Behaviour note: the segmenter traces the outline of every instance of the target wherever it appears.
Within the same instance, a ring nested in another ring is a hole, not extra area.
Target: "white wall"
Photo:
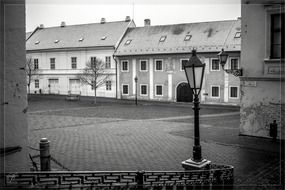
[[[104,62],[106,56],[111,56],[111,69],[108,69],[108,72],[111,73],[110,80],[112,81],[112,85],[111,90],[107,91],[105,85],[97,89],[97,96],[102,97],[116,97],[116,90],[115,67],[115,62],[112,57],[114,50],[110,49],[111,50],[105,49],[107,50],[82,50],[74,51],[52,52],[41,52],[31,53],[28,51],[27,55],[35,59],[39,59],[39,84],[40,84],[38,89],[35,88],[34,82],[32,82],[31,87],[31,93],[39,93],[39,89],[41,89],[42,93],[49,94],[48,79],[55,78],[59,80],[59,89],[58,94],[67,94],[70,89],[69,79],[75,79],[77,73],[81,72],[81,69],[83,69],[88,61],[90,61],[90,57],[95,57],[103,60]],[[94,90],[91,89],[91,86],[82,84],[81,83],[80,92],[72,92],[75,93],[80,93],[85,96],[94,96]],[[77,57],[77,69],[71,69],[71,57]],[[50,70],[50,58],[55,58],[55,70]]]

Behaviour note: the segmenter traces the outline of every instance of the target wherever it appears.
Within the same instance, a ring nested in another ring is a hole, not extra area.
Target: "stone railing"
[[[104,171],[92,172],[94,171],[86,172],[75,171],[65,172],[56,171],[48,172],[22,172],[1,174],[4,179],[4,188],[27,189],[42,189],[46,188],[51,189],[123,189],[184,189],[184,187],[192,187],[195,189],[233,189],[233,184],[234,180],[233,173],[233,167],[231,166],[219,165],[211,164],[209,169],[205,170],[179,171]]]

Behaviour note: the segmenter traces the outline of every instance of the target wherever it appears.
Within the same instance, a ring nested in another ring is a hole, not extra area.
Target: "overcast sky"
[[[151,25],[159,25],[198,22],[237,19],[241,14],[241,9],[240,0],[26,0],[26,32],[31,31],[41,24],[44,24],[44,27],[59,26],[62,21],[65,21],[67,25],[91,23],[96,23],[100,22],[101,18],[105,18],[107,22],[124,20],[127,15],[133,18],[137,26],[143,26],[146,18],[151,19]]]

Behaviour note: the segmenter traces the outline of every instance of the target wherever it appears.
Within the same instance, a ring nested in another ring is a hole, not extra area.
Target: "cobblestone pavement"
[[[30,147],[38,148],[38,142],[43,136],[51,141],[51,155],[68,169],[82,171],[99,170],[183,170],[180,163],[192,156],[193,135],[193,117],[191,106],[182,106],[174,104],[161,104],[151,103],[134,106],[128,103],[102,102],[95,106],[86,101],[76,102],[67,102],[61,99],[49,99],[45,98],[41,100],[35,99],[30,100],[28,117],[29,125],[29,141]],[[235,173],[235,183],[237,187],[246,186],[256,187],[260,185],[269,190],[280,183],[280,144],[267,139],[239,136],[239,116],[238,109],[224,107],[202,106],[201,115],[201,144],[203,157],[215,163],[233,165]],[[39,153],[35,150],[30,149],[31,156]],[[53,169],[62,170],[58,165],[52,164]]]

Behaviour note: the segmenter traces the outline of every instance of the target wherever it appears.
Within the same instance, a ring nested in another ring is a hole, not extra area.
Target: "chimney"
[[[126,22],[130,22],[131,20],[130,16],[126,16],[125,21]]]
[[[101,19],[100,23],[103,24],[107,21],[106,20],[105,18],[101,18]]]
[[[40,24],[39,29],[43,29],[44,27],[44,25],[42,24]]]
[[[65,25],[67,24],[63,21],[62,21],[60,26],[63,27],[67,26]]]
[[[150,19],[145,19],[144,22],[144,26],[150,26],[151,22]]]

